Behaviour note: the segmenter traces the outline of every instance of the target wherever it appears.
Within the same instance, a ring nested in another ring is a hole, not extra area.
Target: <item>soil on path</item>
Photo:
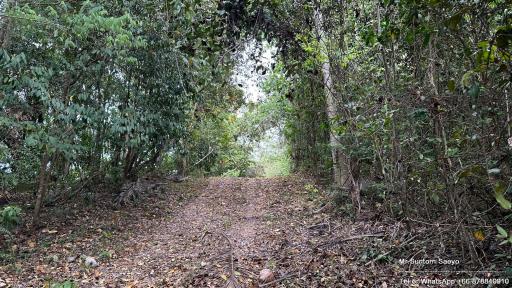
[[[343,249],[317,246],[330,243],[337,238],[334,229],[342,235],[361,234],[365,231],[382,232],[385,228],[362,222],[351,225],[333,222],[325,214],[313,212],[319,207],[314,200],[318,193],[312,181],[298,177],[283,177],[278,178],[210,178],[206,187],[200,195],[182,208],[170,221],[155,223],[151,229],[130,240],[130,246],[138,249],[100,269],[106,283],[112,283],[117,279],[117,285],[129,283],[141,287],[332,287],[371,287],[380,287],[387,277],[374,269],[366,273],[367,268],[360,266],[349,258],[355,252],[350,244]],[[261,269],[269,269],[274,275],[267,284],[258,280]],[[359,239],[364,243],[373,243],[367,239]]]
[[[113,221],[119,211],[104,210],[93,222],[89,217],[75,220],[74,226],[57,228],[59,232],[50,235],[40,234],[37,239],[30,238],[19,244],[19,250],[32,251],[32,256],[17,262],[14,270],[0,269],[0,277],[8,280],[12,287],[40,287],[45,284],[72,279],[80,287],[385,287],[388,279],[394,272],[375,269],[374,265],[360,265],[361,249],[372,247],[373,239],[357,239],[341,245],[335,241],[346,236],[366,234],[382,235],[396,228],[376,222],[342,220],[326,213],[317,211],[322,201],[313,181],[296,176],[276,178],[212,178],[201,180],[190,180],[186,183],[166,184],[158,196],[146,196],[150,203],[141,208],[124,210],[124,221]],[[85,267],[82,260],[67,261],[69,255],[85,255],[94,256],[100,264],[95,268]],[[89,231],[79,238],[71,238],[71,232],[60,235],[61,231],[78,229],[79,225],[87,225]],[[258,280],[261,269],[269,269],[274,275],[266,284]],[[42,236],[48,247],[38,249]],[[107,223],[114,223],[115,227],[109,230]],[[56,261],[48,260],[49,255]]]
[[[222,287],[232,275],[240,285],[246,286],[257,283],[259,271],[265,267],[272,268],[271,259],[277,240],[281,240],[282,229],[286,229],[276,222],[286,222],[279,207],[284,196],[295,190],[302,191],[305,183],[287,178],[210,178],[202,194],[183,207],[170,221],[153,224],[151,229],[131,239],[127,246],[138,248],[134,251],[100,269],[101,273],[111,280],[118,279],[124,282],[136,282],[139,286],[208,287]],[[231,264],[233,264],[235,273],[231,275]]]

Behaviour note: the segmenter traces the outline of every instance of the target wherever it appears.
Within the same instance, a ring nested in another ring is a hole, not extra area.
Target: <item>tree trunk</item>
[[[9,35],[11,28],[11,21],[9,17],[0,17],[0,48],[6,49],[9,44]],[[12,4],[12,6],[16,6],[17,5],[16,1],[5,1],[7,2],[2,4],[4,11],[8,9]]]
[[[133,172],[133,166],[136,160],[137,160],[138,154],[135,150],[135,149],[130,147],[128,149],[124,163],[124,167],[123,172],[124,179],[133,178],[136,176]]]
[[[332,127],[338,113],[334,93],[334,89],[331,74],[331,66],[327,51],[327,36],[323,27],[323,16],[318,3],[317,2],[314,12],[314,24],[319,40],[321,52],[326,56],[325,60],[322,64],[322,72],[324,88],[326,99],[326,112],[330,126],[329,141],[331,149],[331,153],[333,170],[333,176],[335,185],[346,189],[350,184],[348,180],[347,161],[348,161],[346,156],[342,154],[338,147],[339,143],[334,134]]]
[[[48,153],[49,152],[45,151],[41,158],[38,189],[36,201],[34,210],[33,221],[32,225],[34,229],[38,227],[40,222],[40,213],[44,199],[46,195],[48,187],[48,167],[49,158]]]
[[[186,177],[187,171],[187,165],[186,156],[184,155],[180,155],[177,159],[177,175],[180,177]]]

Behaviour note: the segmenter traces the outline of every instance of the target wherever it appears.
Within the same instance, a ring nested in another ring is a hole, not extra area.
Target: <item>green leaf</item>
[[[65,40],[64,47],[67,48],[76,48],[76,46],[74,42],[70,39],[69,38]]]
[[[471,87],[468,91],[468,95],[474,98],[478,97],[478,96],[480,93],[480,87],[478,83],[476,83],[471,86]]]
[[[30,134],[26,137],[25,142],[25,144],[28,146],[36,146],[39,142],[39,140],[36,135],[32,134]]]
[[[462,76],[461,83],[464,87],[470,87],[472,76],[477,73],[476,72],[472,70],[469,70]]]
[[[460,179],[464,179],[463,178],[479,176],[484,177],[482,176],[487,176],[487,170],[481,165],[473,165],[471,166],[466,168],[460,171],[457,176],[459,180]]]
[[[501,238],[506,238],[508,237],[508,233],[504,228],[499,225],[496,224],[496,228],[497,228],[499,234],[498,237]]]
[[[497,201],[500,205],[502,207],[505,209],[510,210],[512,207],[512,203],[505,198],[504,195],[505,192],[507,187],[506,186],[504,182],[500,181],[498,181],[495,185],[495,189],[494,187],[495,193],[495,197]]]
[[[371,29],[370,30],[363,32],[363,38],[367,46],[372,46],[376,43],[377,39],[375,32]]]
[[[434,192],[430,194],[430,199],[436,204],[438,204],[440,202],[440,198],[438,194]]]
[[[410,30],[406,33],[405,40],[406,42],[411,45],[413,44],[416,37],[416,34],[414,30]]]
[[[423,39],[423,47],[427,47],[430,41],[431,35],[430,31],[427,31],[423,33],[424,38]]]
[[[447,156],[450,157],[456,157],[459,153],[459,149],[456,147],[452,147],[454,148],[448,148],[447,152]]]
[[[508,27],[502,27],[497,31],[496,36],[497,34],[496,41],[496,46],[501,49],[508,49],[508,48],[512,42],[512,27],[506,28]]]
[[[463,15],[461,13],[457,13],[457,14],[449,18],[446,22],[446,26],[450,29],[454,31],[457,31],[459,28],[460,23]]]
[[[448,89],[450,92],[454,92],[456,87],[455,85],[455,81],[452,79],[450,79],[447,84],[448,88]]]

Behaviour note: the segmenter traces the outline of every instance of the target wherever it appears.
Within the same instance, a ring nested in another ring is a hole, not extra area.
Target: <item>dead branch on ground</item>
[[[224,287],[229,288],[237,288],[241,287],[236,279],[236,276],[234,266],[233,246],[232,242],[226,234],[222,233],[215,232],[205,231],[202,236],[201,239],[202,240],[208,235],[212,235],[216,234],[225,239],[228,244],[230,266],[230,269],[229,276]]]
[[[382,237],[385,235],[383,234],[365,234],[361,235],[358,235],[345,238],[337,237],[328,241],[323,242],[315,246],[314,249],[315,250],[324,246],[336,245],[341,243],[353,240],[365,238],[376,237]]]

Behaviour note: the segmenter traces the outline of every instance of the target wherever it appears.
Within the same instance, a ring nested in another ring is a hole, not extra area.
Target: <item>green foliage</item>
[[[291,174],[292,161],[289,155],[289,151],[281,151],[277,150],[276,153],[265,153],[258,163],[262,165],[265,173],[265,177],[286,176]]]
[[[77,287],[74,281],[69,280],[65,280],[67,281],[57,283],[53,283],[49,286],[52,288],[73,288]]]
[[[0,237],[6,236],[7,237],[11,237],[11,231],[6,228],[2,225],[0,225]],[[5,258],[4,257],[0,257],[1,258]],[[2,247],[0,247],[0,248],[4,248]],[[0,260],[1,262],[1,259]]]
[[[504,195],[507,190],[507,188],[503,182],[500,181],[496,183],[494,188],[495,192],[495,196],[496,200],[500,205],[503,208],[509,210],[512,208],[512,203],[508,200],[506,199]]]
[[[7,252],[6,254],[4,251],[0,250],[0,263],[5,264],[13,263],[15,260],[15,258],[12,253]],[[2,234],[2,230],[1,232],[0,230],[0,235]],[[1,226],[0,229],[1,230]]]
[[[0,220],[0,224],[9,230],[13,229],[15,227],[21,223],[21,208],[20,208],[16,206],[5,206],[1,211],[0,216],[1,216]]]
[[[104,250],[100,252],[99,257],[100,260],[107,260],[111,259],[113,255],[111,251],[105,250]]]
[[[311,194],[318,194],[319,192],[318,188],[316,187],[314,186],[316,185],[310,184],[306,184],[304,187],[305,191]]]
[[[492,211],[496,203],[505,210],[510,210],[509,186],[511,168],[509,111],[510,99],[510,58],[512,40],[509,35],[512,18],[506,1],[500,0],[491,2],[479,1],[468,2],[444,1],[417,2],[413,1],[351,1],[341,4],[331,0],[314,3],[282,1],[269,12],[273,31],[285,31],[273,39],[280,50],[280,61],[267,82],[267,90],[287,103],[281,111],[294,169],[330,171],[329,131],[332,131],[338,143],[334,148],[341,150],[356,181],[368,179],[384,189],[369,189],[368,193],[385,194],[385,207],[393,211],[432,216],[447,210],[466,220],[479,211]],[[336,116],[328,122],[325,114],[326,104],[322,65],[329,61],[332,92],[336,99]],[[322,15],[322,36],[315,25],[314,9]],[[417,207],[420,202],[427,207]]]
[[[503,245],[508,243],[511,244],[512,244],[512,235],[509,234],[504,228],[499,225],[496,225],[496,226],[498,233],[497,238],[499,239],[503,239],[502,242],[499,243],[499,245]]]
[[[191,161],[197,160],[209,151],[191,144],[197,123],[196,116],[207,110],[215,110],[214,114],[228,108],[232,113],[241,103],[241,94],[232,87],[226,94],[226,83],[229,78],[232,65],[231,57],[222,53],[230,42],[220,36],[229,28],[221,9],[210,2],[186,1],[133,1],[81,1],[74,3],[59,1],[44,4],[28,3],[6,6],[5,13],[10,24],[2,27],[9,35],[0,52],[0,164],[8,164],[11,169],[9,173],[0,172],[1,188],[12,192],[19,185],[33,184],[38,178],[42,156],[48,155],[49,186],[64,185],[80,186],[74,183],[93,178],[95,183],[121,181],[157,167],[165,156],[188,155]],[[245,154],[228,135],[234,131],[221,132],[215,148],[223,149],[232,144],[240,153],[221,155],[228,162],[241,162]],[[227,125],[215,123],[217,129],[228,129]]]
[[[9,1],[0,24],[0,163],[4,168],[0,173],[1,189],[11,193],[22,186],[32,186],[40,177],[52,191],[82,181],[118,183],[155,168],[211,175],[244,175],[249,167],[262,163],[269,177],[303,170],[319,176],[330,176],[333,164],[332,150],[340,153],[352,178],[351,185],[359,185],[366,179],[376,182],[375,189],[365,190],[389,202],[390,211],[444,215],[449,208],[459,219],[470,219],[475,212],[488,210],[497,203],[505,210],[511,210],[509,187],[512,165],[510,147],[510,72],[512,19],[507,1],[318,1],[250,1],[242,5],[234,5],[229,1],[102,1],[51,1],[42,5],[33,1]],[[279,59],[262,87],[269,98],[261,103],[248,105],[246,113],[239,113],[244,103],[242,92],[231,83],[234,64],[231,54],[239,39],[266,39],[278,47]],[[266,131],[273,126],[284,133],[283,150],[277,155],[251,159],[254,144],[264,139]],[[95,188],[81,195],[93,202]],[[327,63],[331,85],[324,83]],[[335,96],[334,103],[327,103],[326,94]],[[327,117],[326,108],[333,110],[334,117]],[[315,15],[323,16],[321,25],[317,24]],[[4,226],[14,225],[14,220],[5,220]],[[20,212],[10,209],[12,219]]]
[[[9,190],[15,190],[21,193],[22,192],[33,187],[37,179],[37,175],[39,166],[39,162],[36,157],[34,149],[27,147],[22,147],[15,152],[4,146],[4,150],[0,147],[0,163],[5,164],[9,163],[10,165],[4,169],[0,169],[0,190],[8,191]]]
[[[214,117],[206,117],[197,122],[194,130],[192,130],[189,141],[194,144],[188,147],[189,152],[189,157],[195,162],[202,161],[192,168],[200,169],[207,175],[216,175],[239,176],[252,164],[249,158],[251,148],[249,143],[244,142],[243,136],[239,126],[240,119],[233,113],[220,112]]]
[[[309,72],[303,70],[293,71],[297,74],[293,78],[287,75],[292,72],[286,70],[285,59],[277,62],[271,74],[263,84],[263,89],[270,97],[258,107],[258,115],[261,120],[257,121],[259,127],[267,127],[273,125],[282,130],[285,136],[289,151],[278,153],[286,153],[290,156],[284,154],[270,155],[263,159],[263,164],[270,175],[275,174],[288,174],[290,170],[311,172],[316,175],[324,175],[330,166],[328,140],[328,128],[325,112],[325,102],[321,85],[310,77]],[[275,159],[274,166],[265,165]]]
[[[242,171],[238,169],[231,169],[224,171],[221,175],[221,176],[226,177],[239,177],[243,176],[243,171]]]

